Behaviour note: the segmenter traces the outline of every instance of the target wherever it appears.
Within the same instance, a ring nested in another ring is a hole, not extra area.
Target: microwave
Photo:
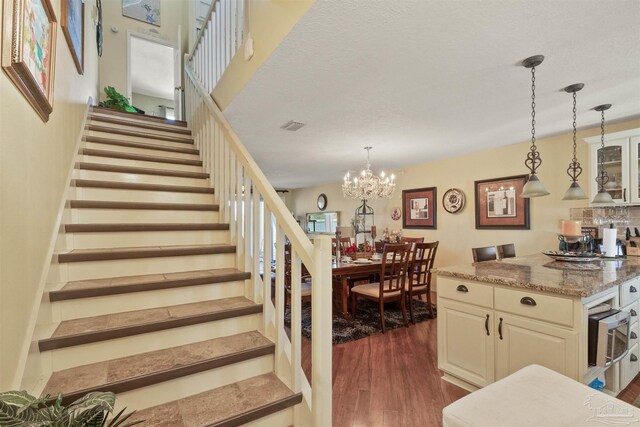
[[[627,312],[613,309],[601,313],[589,315],[588,320],[588,361],[590,366],[594,366],[607,367],[623,358],[628,353],[629,337],[629,324],[630,314]]]

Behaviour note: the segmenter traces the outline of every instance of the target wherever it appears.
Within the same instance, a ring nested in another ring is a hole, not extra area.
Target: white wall
[[[156,116],[161,117],[165,117],[161,113],[160,105],[165,105],[165,106],[174,108],[176,102],[172,99],[166,99],[154,97],[137,93],[133,93],[131,103],[132,105],[145,111],[146,114],[151,115],[154,115],[149,113],[154,112]]]

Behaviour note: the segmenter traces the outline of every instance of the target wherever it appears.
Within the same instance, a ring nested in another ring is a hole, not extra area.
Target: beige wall
[[[137,20],[122,16],[122,0],[108,0],[102,2],[103,8],[103,53],[99,60],[99,85],[101,92],[100,97],[101,101],[105,96],[103,90],[104,86],[112,86],[122,94],[127,94],[127,31],[134,33],[139,33],[173,43],[177,42],[178,26],[181,26],[182,51],[186,52],[188,31],[189,0],[161,0],[161,27],[156,26]],[[115,34],[111,29],[114,25],[119,29]]]
[[[58,30],[56,43],[55,78],[53,112],[48,123],[43,123],[5,74],[0,72],[0,344],[0,391],[16,387],[21,374],[19,361],[25,359],[34,319],[32,313],[39,297],[45,269],[50,264],[47,256],[52,240],[63,191],[89,96],[95,98],[97,93],[97,57],[95,45],[95,29],[91,23],[91,10],[96,0],[87,0],[85,8],[85,71],[83,76],[78,75],[62,32]],[[55,14],[60,21],[60,0],[52,0]]]
[[[164,105],[168,107],[174,107],[175,101],[172,99],[165,99],[141,94],[137,93],[132,93],[132,97],[131,104],[145,111],[145,114],[150,115],[151,112],[155,113],[155,116],[161,116],[161,110],[160,105]]]
[[[249,30],[253,39],[254,47],[254,55],[249,61],[245,61],[242,47],[232,61],[211,95],[223,111],[225,109],[296,24],[313,4],[316,0],[249,0]]]
[[[403,229],[404,236],[424,236],[427,241],[441,241],[435,265],[440,266],[472,262],[471,248],[514,242],[516,246],[517,253],[521,255],[556,249],[559,220],[569,218],[570,208],[586,206],[588,201],[561,201],[570,181],[565,172],[571,159],[571,134],[566,134],[537,141],[544,162],[538,174],[552,195],[530,199],[531,230],[476,230],[474,208],[474,181],[485,179],[524,174],[527,170],[523,163],[530,143],[526,142],[505,147],[423,164],[397,172],[397,187],[391,200],[372,202],[375,213],[375,221],[380,235],[383,228],[402,229],[402,221],[393,221],[390,217],[391,207],[401,207],[401,190],[437,186],[437,230]],[[316,187],[294,190],[292,206],[297,218],[304,219],[306,212],[317,212],[316,199],[321,192],[328,196],[328,211],[340,211],[340,225],[348,225],[359,202],[345,199],[341,192],[340,183]],[[466,206],[459,214],[449,214],[442,207],[442,195],[448,188],[458,188],[463,190],[466,196]],[[581,141],[578,145],[578,157],[585,170],[579,181],[587,192],[590,179],[588,175],[587,144]],[[640,119],[607,126],[607,133],[640,127]],[[577,133],[579,139],[599,134],[599,127]],[[353,167],[359,169],[364,166],[364,158],[353,158]],[[381,167],[374,161],[373,166],[375,173]]]

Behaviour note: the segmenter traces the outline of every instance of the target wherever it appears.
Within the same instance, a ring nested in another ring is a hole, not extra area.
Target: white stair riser
[[[83,148],[91,149],[106,150],[124,153],[169,157],[178,159],[199,160],[199,156],[196,154],[181,153],[158,150],[151,148],[131,147],[99,143],[87,142]]]
[[[160,123],[144,122],[137,122],[144,126],[153,126],[154,129],[143,127],[138,127],[138,123],[112,123],[90,118],[89,124],[94,125],[116,129],[129,130],[139,132],[147,132],[154,135],[189,137],[190,135],[174,131],[183,131],[187,128],[167,125],[164,125]]]
[[[244,281],[224,282],[142,292],[137,292],[60,301],[52,303],[53,308],[54,322],[73,319],[130,311],[161,307],[166,306],[169,302],[173,305],[184,304],[208,300],[244,296]]]
[[[260,313],[177,328],[97,342],[57,349],[46,352],[50,354],[53,371],[56,371],[82,365],[124,357],[133,355],[207,340],[255,330],[259,328],[262,316]]]
[[[110,201],[145,202],[168,203],[214,204],[214,194],[161,191],[133,190],[125,189],[98,188],[88,187],[77,187],[77,195],[78,199],[87,200]]]
[[[66,264],[67,272],[67,281],[126,276],[151,274],[222,268],[235,268],[235,252],[226,254],[195,255],[187,256],[165,257],[131,259],[99,261],[72,262]]]
[[[215,211],[198,211],[176,210],[149,210],[127,209],[71,209],[72,213],[73,223],[85,224],[88,223],[155,223],[163,222],[170,223],[194,223],[219,222],[219,212]]]
[[[294,411],[293,408],[288,408],[275,413],[261,418],[252,422],[243,425],[243,427],[285,427],[294,425],[293,422],[293,415]]]
[[[123,159],[99,156],[87,155],[81,155],[79,161],[85,162],[106,164],[150,168],[154,169],[173,170],[196,172],[202,172],[203,170],[202,166],[166,163],[160,162]],[[115,151],[113,150],[102,150],[105,151]],[[163,157],[171,157],[169,156],[160,156]]]
[[[182,245],[201,245],[206,244],[229,243],[229,231],[225,230],[190,230],[186,231],[147,231],[125,232],[79,232],[71,233],[73,241],[74,249],[106,248],[113,247],[159,246]]]
[[[209,187],[209,179],[169,176],[146,174],[132,173],[114,172],[93,170],[79,169],[74,170],[74,177],[78,179],[85,179],[124,182],[147,183],[153,184]]]
[[[127,141],[135,142],[158,145],[164,145],[172,147],[196,148],[193,143],[189,142],[175,141],[171,141],[155,138],[152,136],[135,136],[111,133],[112,132],[92,131],[94,130],[85,132],[85,136],[89,136]],[[171,135],[171,137],[184,138],[190,138],[187,136],[175,135]]]
[[[273,355],[266,355],[233,364],[164,382],[138,389],[118,394],[117,399],[128,409],[142,409],[162,404],[210,390],[271,372],[273,368]]]

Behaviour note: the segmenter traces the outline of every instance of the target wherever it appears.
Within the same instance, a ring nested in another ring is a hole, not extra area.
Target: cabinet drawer
[[[633,324],[639,320],[639,315],[640,305],[639,301],[636,301],[626,306],[622,306],[621,310],[626,311],[630,313],[630,318],[628,323]]]
[[[493,287],[489,285],[484,285],[479,283],[449,278],[438,277],[437,288],[438,296],[458,301],[489,308],[493,308]]]
[[[640,348],[637,344],[630,349],[628,353],[620,362],[620,376],[621,388],[624,389],[634,378],[640,371],[640,355],[638,349]]]
[[[495,288],[495,308],[498,310],[548,322],[573,327],[573,301],[567,298],[537,294],[530,292],[499,288]]]
[[[620,287],[620,306],[624,307],[631,303],[640,299],[640,280],[634,280],[636,279],[623,283]]]

